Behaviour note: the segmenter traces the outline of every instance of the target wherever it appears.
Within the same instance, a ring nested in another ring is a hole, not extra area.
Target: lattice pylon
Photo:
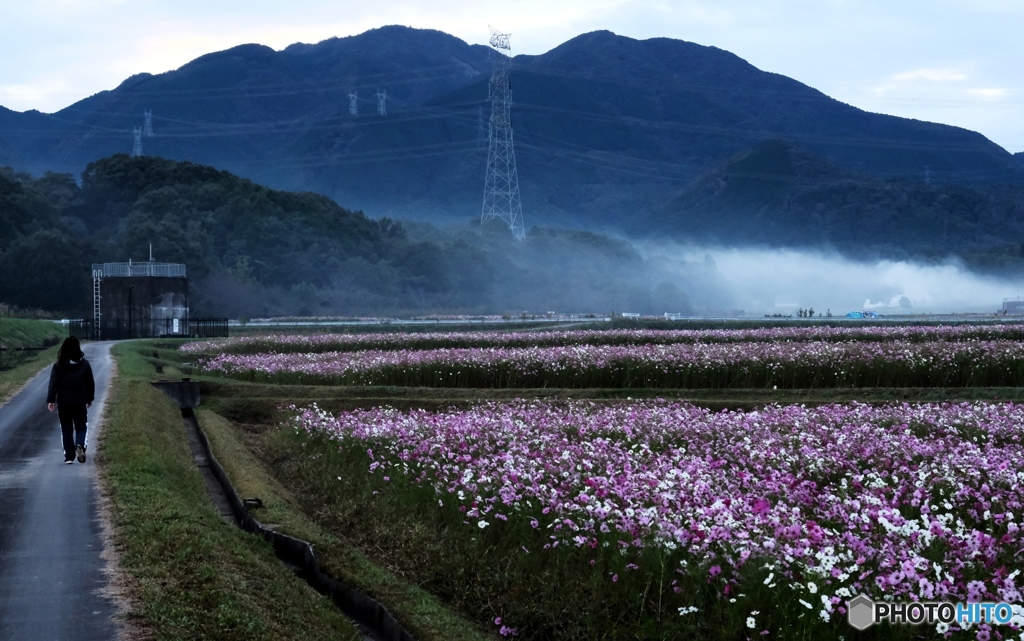
[[[138,127],[133,128],[134,138],[134,142],[132,154],[132,157],[139,157],[143,156],[142,137],[142,129]]]
[[[508,35],[493,30],[490,41],[493,67],[489,90],[492,109],[489,125],[488,153],[481,220],[481,224],[494,217],[506,222],[516,239],[523,239],[525,235],[510,116],[511,108],[511,91],[508,75],[508,69],[511,63],[511,50]]]

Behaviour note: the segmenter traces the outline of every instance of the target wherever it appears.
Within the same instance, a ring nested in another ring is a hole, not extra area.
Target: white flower
[[[808,609],[813,609],[813,606],[809,603],[801,599],[800,598],[799,603],[806,607]]]
[[[753,629],[756,627],[756,623],[754,617],[748,617],[746,620],[746,624],[748,628]]]
[[[697,612],[699,609],[694,606],[690,606],[688,607],[682,607],[678,608],[678,611],[681,616],[691,613]]]
[[[936,623],[936,632],[939,634],[945,634],[949,628],[949,624],[942,622]]]
[[[811,582],[807,583],[807,587],[810,593],[813,594],[817,593],[818,589],[815,583]]]
[[[774,574],[775,573],[771,572],[768,577],[764,580],[764,584],[767,585],[771,583],[774,578]]]
[[[484,520],[480,520],[478,523],[479,528],[482,529],[486,528],[489,524],[488,522]]]

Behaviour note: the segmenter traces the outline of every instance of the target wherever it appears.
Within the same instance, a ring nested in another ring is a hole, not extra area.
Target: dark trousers
[[[87,429],[87,409],[85,404],[68,404],[58,403],[57,408],[61,428],[63,447],[66,459],[74,458],[76,453],[76,445],[85,446]],[[74,431],[74,438],[71,437]]]

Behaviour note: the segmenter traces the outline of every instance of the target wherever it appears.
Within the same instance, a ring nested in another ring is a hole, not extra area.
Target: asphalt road
[[[112,370],[111,343],[91,343],[83,346],[96,378],[96,399],[89,411],[89,458],[85,464],[64,465],[57,414],[45,408],[49,367],[29,382],[25,389],[0,410],[0,640],[45,641],[109,640],[118,636],[112,619],[116,605],[102,593],[108,582],[101,554],[103,549],[93,455]]]

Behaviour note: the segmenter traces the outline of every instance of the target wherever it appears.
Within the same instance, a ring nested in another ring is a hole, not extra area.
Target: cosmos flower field
[[[515,400],[430,411],[378,407],[330,413],[313,404],[284,408],[283,429],[301,441],[303,455],[334,453],[335,467],[316,468],[326,479],[355,479],[365,501],[399,500],[390,518],[428,518],[459,545],[502,569],[502,576],[539,576],[557,566],[566,585],[588,592],[587,600],[637,619],[612,621],[642,638],[855,638],[845,619],[845,601],[858,594],[898,601],[1000,601],[1013,604],[1015,619],[1007,626],[885,628],[880,638],[1024,639],[1024,532],[1024,406],[997,402],[894,404],[771,405],[748,411],[714,411],[667,400]],[[1010,325],[917,327],[575,332],[487,334],[406,334],[249,337],[183,345],[205,373],[263,383],[471,388],[572,388],[574,398],[586,398],[588,388],[707,388],[760,389],[1023,386],[1024,332]],[[492,622],[497,634],[524,638],[556,638],[530,598],[495,594],[484,599],[504,604]]]
[[[696,343],[795,342],[821,341],[834,342],[883,342],[902,340],[909,342],[1024,339],[1024,327],[1018,324],[972,325],[957,325],[915,326],[817,327],[780,327],[745,329],[644,330],[640,329],[507,332],[463,332],[336,334],[297,334],[241,336],[202,342],[187,343],[181,349],[192,354],[210,352],[236,354],[285,353],[311,353],[376,350],[462,348],[575,346],[580,345],[630,345]]]
[[[522,549],[544,542],[537,554],[562,546],[575,547],[607,568],[610,582],[641,567],[636,562],[651,551],[674,568],[672,584],[708,581],[740,602],[755,623],[768,624],[751,611],[769,612],[775,599],[791,604],[789,615],[806,614],[823,625],[844,617],[846,599],[863,592],[877,599],[1009,602],[1018,606],[1016,625],[1024,625],[1021,570],[1024,540],[1020,525],[1024,507],[1024,407],[984,403],[871,406],[856,403],[815,408],[770,406],[760,411],[715,413],[687,405],[653,401],[600,405],[580,401],[558,405],[526,401],[438,413],[379,409],[329,415],[315,406],[295,410],[293,425],[304,433],[325,433],[341,448],[365,453],[366,473],[388,482],[425,486],[470,529],[505,528],[513,535],[529,523]],[[709,607],[690,593],[670,588],[662,598],[682,616]],[[748,597],[751,583],[762,589]]]
[[[884,341],[816,341],[796,342],[784,341],[615,345],[576,345],[544,347],[443,348],[296,353],[220,354],[199,359],[200,368],[247,380],[283,383],[313,383],[347,385],[393,385],[434,387],[533,388],[767,388],[989,386],[1015,386],[1024,384],[1024,342],[1013,340],[940,340],[924,342],[899,339]]]

